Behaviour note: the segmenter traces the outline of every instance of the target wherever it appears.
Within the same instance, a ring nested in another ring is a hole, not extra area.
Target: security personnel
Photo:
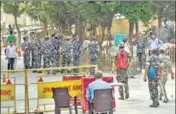
[[[71,66],[73,57],[72,55],[73,51],[73,47],[72,43],[70,39],[71,39],[71,37],[67,37],[65,42],[63,43],[62,48],[62,66],[65,67]],[[71,71],[67,70],[68,73],[71,73],[69,72]],[[65,70],[62,71],[65,72]]]
[[[23,53],[24,65],[25,69],[31,68],[30,67],[30,58],[31,60],[30,55],[30,44],[28,40],[28,37],[27,36],[23,38],[24,41],[21,46],[22,48]]]
[[[117,69],[117,74],[116,78],[118,82],[125,84],[124,87],[125,91],[123,90],[123,86],[120,86],[119,88],[119,92],[120,96],[119,100],[124,100],[124,92],[125,94],[125,99],[128,99],[129,97],[129,93],[128,78],[127,71],[130,61],[131,56],[130,55],[124,48],[124,46],[125,48],[124,43],[121,43],[119,46],[119,51],[116,56],[115,61],[115,65]],[[120,58],[120,57],[124,57],[125,58]],[[123,61],[123,66],[122,64]]]
[[[160,95],[159,100],[163,100],[162,99],[164,96],[163,102],[166,103],[168,102],[168,99],[166,90],[165,86],[168,78],[168,73],[171,73],[171,79],[175,80],[174,79],[174,74],[172,70],[171,61],[170,57],[169,56],[165,54],[165,52],[163,48],[160,49],[160,54],[159,58],[161,58],[158,60],[161,60],[160,64],[161,68],[161,72],[160,70],[161,74],[160,72],[161,76],[159,85],[160,89]]]
[[[97,37],[93,36],[92,39],[92,41],[88,44],[89,56],[90,60],[89,60],[91,65],[97,65],[99,60],[98,53],[99,55],[99,50],[98,43],[97,45],[95,38]],[[95,71],[95,69],[94,68],[90,68],[90,75],[94,75]]]
[[[153,103],[149,106],[151,107],[157,107],[159,106],[158,95],[158,81],[160,78],[159,70],[160,72],[159,59],[157,55],[156,57],[155,50],[153,50],[152,49],[151,54],[147,59],[145,71],[144,76],[144,80],[146,83],[147,79],[147,75],[148,77],[148,85],[151,99]],[[153,73],[152,77],[149,78],[148,73],[150,69],[151,65],[152,66],[154,67],[153,71],[155,68],[154,75]]]

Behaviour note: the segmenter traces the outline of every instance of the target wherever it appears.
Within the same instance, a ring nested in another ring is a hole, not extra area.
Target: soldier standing
[[[62,61],[62,66],[64,67],[71,66],[72,58],[72,52],[73,46],[71,40],[70,42],[71,37],[67,37],[65,42],[63,43],[62,50],[62,58],[63,56]],[[62,74],[64,71],[66,70],[62,70]],[[68,69],[67,72],[69,73]]]
[[[24,42],[22,44],[23,57],[24,61],[24,65],[25,69],[31,68],[30,67],[30,44],[28,40],[28,37],[25,37],[23,38]]]
[[[56,34],[52,34],[52,39],[51,39],[53,47],[52,50],[53,48],[52,53],[52,67],[59,67],[59,59],[60,53],[59,55],[60,46],[60,42],[59,38],[54,35]],[[53,71],[54,74],[57,72]]]
[[[140,69],[141,74],[142,72],[143,65],[145,64],[144,60],[145,62],[145,53],[146,45],[146,41],[144,37],[142,37],[141,33],[138,34],[138,38],[134,43],[134,45],[137,45],[137,55],[139,63]]]
[[[160,75],[158,71],[160,70],[160,67],[158,61],[159,63],[159,60],[158,55],[157,57],[154,50],[151,51],[151,57],[150,55],[147,59],[146,68],[145,66],[144,80],[146,83],[148,77],[148,85],[151,99],[153,103],[149,106],[152,107],[157,107],[159,106],[158,95],[158,79],[160,79]]]
[[[115,59],[116,59],[115,61],[115,65],[117,69],[117,74],[116,78],[118,82],[125,84],[124,86],[125,92],[125,98],[128,99],[129,97],[129,93],[128,78],[127,71],[130,61],[131,56],[130,55],[124,48],[125,47],[123,43],[122,42],[119,46],[119,51],[116,56]],[[119,92],[120,96],[119,100],[124,100],[124,93],[123,86],[120,86],[119,88]]]
[[[163,96],[164,98],[163,102],[165,103],[169,102],[168,101],[167,93],[165,87],[168,77],[168,72],[172,73],[171,74],[171,80],[172,78],[174,81],[174,77],[171,64],[171,60],[169,56],[166,55],[164,49],[160,49],[160,53],[159,60],[161,60],[160,64],[161,68],[161,72],[160,70],[161,74],[160,72],[161,76],[159,85],[160,89],[160,95],[159,100],[163,100],[162,99]]]
[[[79,39],[77,35],[74,35],[73,38],[74,38],[73,45],[73,66],[79,66],[80,62],[81,46],[81,41],[80,43]],[[74,69],[74,73],[78,73],[80,71],[78,69]]]
[[[33,59],[33,68],[37,68],[36,69],[41,67],[41,43],[39,38],[37,37],[35,37],[32,43],[31,49],[33,54],[32,53],[33,57],[32,56]],[[38,73],[41,73],[41,71],[38,71]],[[37,71],[32,71],[35,72]]]
[[[90,62],[91,65],[97,65],[98,63],[98,45],[95,40],[96,37],[94,36],[93,35],[92,40],[88,45],[89,54]],[[95,73],[95,69],[94,68],[90,68],[90,75],[94,75]]]
[[[32,36],[31,40],[29,44],[30,44],[30,47],[31,59],[30,63],[31,61],[31,68],[34,68],[34,54],[33,56],[34,53],[32,47],[34,43],[34,37]]]
[[[52,52],[53,48],[52,50],[53,46],[51,40],[50,41],[49,37],[45,37],[45,38],[42,44],[41,52],[43,56],[44,66],[42,67],[46,68],[50,68],[52,64],[51,65],[52,61],[51,56],[52,56]],[[49,75],[49,70],[48,73]]]

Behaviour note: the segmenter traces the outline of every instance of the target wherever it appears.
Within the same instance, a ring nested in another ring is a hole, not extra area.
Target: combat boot
[[[168,98],[164,98],[164,101],[162,102],[167,103],[169,101]]]
[[[154,100],[153,101],[153,102],[150,106],[150,107],[157,108],[159,106],[159,102]]]
[[[117,99],[121,100],[124,100],[124,94],[120,94],[120,97]]]
[[[129,93],[125,94],[125,99],[128,99],[129,97]]]
[[[163,95],[164,94],[160,93],[159,98],[159,100],[162,100]]]

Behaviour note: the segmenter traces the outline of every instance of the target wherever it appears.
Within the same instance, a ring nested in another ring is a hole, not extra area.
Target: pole
[[[29,101],[28,88],[28,74],[26,68],[24,72],[25,72],[25,113],[28,114],[29,114]]]

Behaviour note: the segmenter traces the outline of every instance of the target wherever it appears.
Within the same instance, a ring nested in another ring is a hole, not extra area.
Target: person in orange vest
[[[116,56],[115,65],[117,69],[117,74],[116,78],[118,82],[125,84],[124,89],[125,87],[125,99],[128,99],[129,98],[129,94],[128,79],[127,70],[130,63],[130,59],[131,57],[129,53],[123,48],[125,47],[124,43],[121,43],[119,46],[119,51]],[[119,87],[119,92],[120,96],[119,100],[124,100],[124,91],[122,86]]]

